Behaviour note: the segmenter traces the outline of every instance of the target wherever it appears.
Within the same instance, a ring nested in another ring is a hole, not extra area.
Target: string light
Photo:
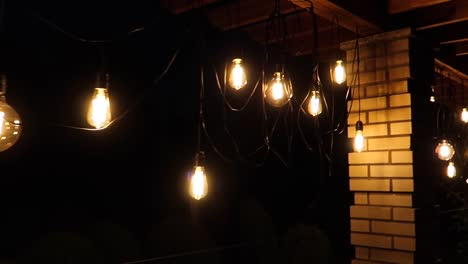
[[[208,184],[205,172],[205,170],[204,166],[194,166],[193,172],[190,179],[190,186],[189,193],[194,199],[199,200],[203,198],[207,195],[208,191]]]
[[[275,72],[272,79],[267,83],[264,93],[264,97],[267,103],[275,107],[280,107],[288,103],[293,94],[291,81],[287,78],[280,72]]]
[[[354,139],[354,150],[357,152],[362,152],[364,148],[364,141],[365,139],[363,135],[363,125],[362,121],[357,121],[356,124],[356,131]]]
[[[468,107],[467,109],[466,107],[462,109],[461,116],[461,120],[465,123],[467,123],[468,121]]]
[[[231,65],[230,69],[229,82],[230,87],[236,90],[239,90],[243,88],[247,83],[247,78],[245,70],[243,64],[243,60],[239,58],[235,58],[237,59],[233,59]]]
[[[345,68],[343,64],[344,64],[342,60],[337,60],[333,69],[332,70],[333,81],[337,84],[341,84],[345,82],[346,80],[346,72]]]
[[[322,112],[322,102],[320,91],[322,85],[318,74],[318,68],[317,66],[314,70],[312,82],[312,87],[309,93],[309,96],[307,106],[308,113],[315,117],[316,116],[320,115]]]
[[[450,178],[452,178],[456,176],[456,168],[454,164],[454,162],[450,161],[448,164],[446,172],[447,172],[447,176]]]
[[[22,130],[22,123],[19,115],[6,101],[6,91],[7,83],[6,77],[4,74],[0,77],[2,78],[1,82],[0,103],[0,151],[4,151],[12,147],[18,140],[21,134]]]
[[[453,146],[446,140],[444,139],[439,143],[435,149],[435,152],[440,160],[444,160],[447,161],[451,159],[454,155],[455,154],[455,150]]]
[[[108,89],[108,80],[109,78],[107,73],[106,75],[106,87],[104,88],[100,87],[96,87],[95,89],[88,109],[87,120],[89,124],[97,129],[105,128],[111,121],[111,112],[109,96]],[[98,83],[99,86],[99,80]]]

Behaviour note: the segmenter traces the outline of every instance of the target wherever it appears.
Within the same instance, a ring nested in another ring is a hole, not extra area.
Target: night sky
[[[264,49],[239,32],[219,33],[208,25],[201,13],[193,12],[183,16],[173,16],[158,7],[157,1],[136,1],[116,2],[72,1],[50,2],[7,1],[0,46],[0,69],[8,74],[7,102],[22,116],[23,134],[15,146],[0,154],[1,172],[0,263],[65,263],[116,263],[247,242],[258,242],[247,247],[196,255],[209,263],[300,263],[297,258],[305,247],[324,252],[326,234],[331,242],[332,263],[341,263],[350,255],[348,228],[348,206],[351,200],[347,191],[346,153],[348,144],[345,133],[335,138],[333,173],[329,176],[329,164],[318,151],[316,135],[326,128],[314,129],[311,118],[302,116],[303,129],[314,151],[309,152],[302,141],[296,125],[296,115],[287,119],[282,118],[278,129],[271,139],[275,147],[288,163],[286,167],[272,152],[264,160],[265,148],[254,155],[246,156],[264,143],[260,88],[245,111],[240,113],[226,111],[224,117],[222,99],[216,87],[213,67],[222,75],[225,61],[241,49],[249,68],[249,73],[257,77],[250,79],[249,90],[260,75]],[[205,152],[210,192],[204,201],[196,202],[190,200],[185,187],[188,173],[193,165],[196,147],[201,64],[205,66],[206,124],[209,135],[221,152],[232,161],[227,161],[220,157],[203,136],[202,147]],[[104,131],[89,131],[72,129],[65,126],[87,127],[85,115],[88,101],[94,88],[97,73],[103,69],[111,74],[110,92],[113,117],[130,110],[122,119]],[[307,56],[287,59],[298,101],[304,96],[312,68],[312,58]],[[155,86],[155,81],[166,67],[176,50],[180,50],[169,72]],[[227,97],[236,105],[241,105],[250,92],[244,90],[237,98],[230,92]],[[335,90],[337,109],[343,109],[344,89]],[[113,43],[94,43],[79,41],[74,36],[90,39],[114,39]],[[161,262],[166,263],[195,263],[196,258],[184,257]],[[240,154],[234,150],[232,140],[226,133],[225,123],[239,145]],[[326,66],[321,71],[324,84],[329,84]],[[287,149],[288,130],[293,135],[291,150]],[[145,30],[129,35],[129,31],[143,26]],[[47,23],[44,19],[53,22],[70,35]],[[268,109],[270,117],[276,117],[280,112]],[[328,127],[327,116],[319,121]],[[328,148],[329,138],[323,137],[323,142]],[[315,253],[309,253],[308,258],[316,259]]]

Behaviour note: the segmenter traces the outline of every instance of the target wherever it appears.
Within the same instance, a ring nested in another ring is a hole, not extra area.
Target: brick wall
[[[415,56],[412,50],[414,41],[410,28],[373,36],[360,40],[360,118],[364,125],[365,147],[362,153],[352,152],[348,154],[350,188],[354,196],[354,204],[350,206],[351,244],[355,246],[355,257],[352,264],[397,263],[423,263],[415,260],[417,246],[421,241],[417,239],[417,229],[415,196],[416,172],[414,161],[414,118],[416,114],[414,105],[416,93],[412,92],[411,86],[415,83],[415,72],[412,68]],[[348,85],[353,88],[353,100],[347,103],[351,110],[348,120],[348,135],[351,145],[355,132],[355,124],[358,119],[358,97],[357,84],[353,82],[357,69],[357,63],[352,63],[355,58],[355,41],[343,42],[341,48],[346,50],[347,56]]]

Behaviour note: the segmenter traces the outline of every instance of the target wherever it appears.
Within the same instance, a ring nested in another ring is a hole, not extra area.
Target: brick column
[[[415,87],[427,82],[429,80],[416,81],[416,75],[424,80],[424,74],[419,74],[421,69],[415,70],[415,63],[417,55],[415,41],[409,28],[360,39],[360,97],[361,120],[364,124],[365,147],[363,153],[352,152],[348,154],[350,189],[354,196],[354,204],[350,206],[351,244],[355,246],[355,257],[352,264],[401,263],[432,263],[422,261],[424,257],[418,258],[416,252],[421,248],[419,244],[422,239],[418,239],[420,230],[417,226],[417,196],[425,197],[425,192],[430,192],[429,188],[417,188],[416,167],[414,163],[416,155],[414,134],[416,107],[417,103],[414,99],[418,93]],[[348,120],[348,134],[351,144],[355,133],[355,124],[358,119],[357,80],[353,83],[357,68],[355,53],[356,41],[342,42],[341,49],[346,50],[347,58],[348,84],[353,88],[353,99],[348,106],[352,108]],[[353,74],[352,70],[353,58],[355,62]],[[421,137],[417,140],[427,140],[427,137]],[[429,158],[431,153],[421,154]],[[431,69],[428,65],[420,68]],[[423,222],[420,226],[427,226]],[[431,142],[425,142],[430,146]],[[421,228],[421,232],[427,232]],[[431,56],[430,51],[427,56]]]

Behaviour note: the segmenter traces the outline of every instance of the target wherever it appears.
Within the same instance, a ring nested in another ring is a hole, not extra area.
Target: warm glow
[[[247,79],[246,75],[245,70],[242,64],[242,59],[237,58],[232,61],[230,72],[229,81],[229,85],[233,88],[237,90],[238,90],[244,87],[247,83]]]
[[[462,111],[461,116],[461,120],[465,123],[467,123],[468,121],[468,108],[463,108]]]
[[[364,148],[364,142],[363,129],[363,125],[362,121],[357,121],[356,126],[356,131],[354,139],[354,150],[357,152],[362,152]]]
[[[343,65],[343,61],[341,60],[337,60],[335,66],[333,70],[333,81],[338,84],[341,84],[346,81],[346,73],[345,69]]]
[[[435,150],[435,151],[437,154],[439,159],[444,160],[449,160],[454,156],[455,152],[454,147],[446,140],[442,140],[437,146]]]
[[[18,140],[21,134],[21,123],[20,118],[18,114],[11,106],[7,104],[5,96],[1,96],[0,99],[0,152],[8,149],[14,145]],[[13,123],[10,121],[13,120]]]
[[[4,112],[0,112],[0,135],[4,134],[3,133],[4,127],[5,124],[4,123],[4,118],[5,114]]]
[[[89,106],[87,118],[88,123],[98,129],[102,128],[109,124],[111,120],[111,114],[110,103],[107,88],[96,88],[93,95],[92,100]]]
[[[431,96],[430,97],[430,102],[435,102],[436,100],[435,101],[435,96],[433,95]]]
[[[316,116],[322,113],[322,106],[321,102],[320,95],[319,91],[311,91],[310,100],[309,98],[308,107],[308,111],[312,116]]]
[[[193,174],[190,180],[190,187],[189,192],[190,194],[194,199],[199,200],[203,198],[207,195],[208,191],[208,185],[205,173],[205,170],[203,166],[196,166],[195,165]]]
[[[454,162],[449,162],[449,163],[447,167],[447,176],[450,178],[452,178],[456,176],[456,168],[454,164]]]
[[[289,101],[292,96],[292,89],[290,81],[283,76],[280,72],[276,72],[271,80],[267,84],[264,92],[264,96],[267,103],[275,107],[280,107],[284,105]]]

